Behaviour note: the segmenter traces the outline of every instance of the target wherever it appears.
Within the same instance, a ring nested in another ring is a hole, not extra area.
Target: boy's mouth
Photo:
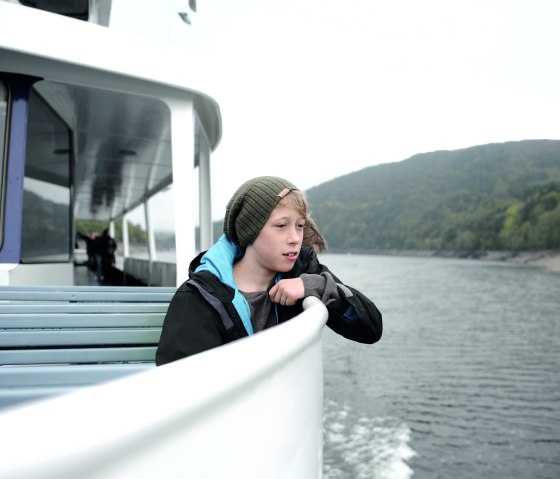
[[[297,257],[298,253],[296,252],[287,252],[289,253],[284,253],[283,255],[289,258],[293,258],[292,259]]]

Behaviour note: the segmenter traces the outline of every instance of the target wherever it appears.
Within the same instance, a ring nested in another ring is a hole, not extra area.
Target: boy
[[[179,287],[172,300],[165,318],[161,337],[156,356],[157,366],[210,349],[263,330],[288,320],[302,312],[302,298],[311,295],[321,298],[330,313],[327,325],[334,331],[351,340],[372,344],[380,339],[382,332],[382,317],[375,305],[358,291],[341,283],[317,258],[316,251],[321,251],[326,243],[308,215],[308,205],[304,194],[288,181],[279,177],[264,176],[252,179],[240,186],[227,205],[224,223],[224,234],[209,250],[198,255],[191,263],[189,270],[189,280]]]

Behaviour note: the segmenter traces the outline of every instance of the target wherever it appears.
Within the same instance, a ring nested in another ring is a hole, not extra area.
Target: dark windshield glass
[[[69,128],[33,90],[29,102],[29,118],[27,134],[24,190],[21,261],[26,262],[69,261],[71,254],[71,214],[70,210],[71,198],[70,180],[71,162],[71,137]]]

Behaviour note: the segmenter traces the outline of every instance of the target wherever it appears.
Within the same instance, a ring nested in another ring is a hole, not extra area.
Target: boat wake
[[[412,477],[413,471],[406,461],[416,456],[416,452],[410,447],[411,432],[406,424],[389,417],[369,417],[357,414],[347,405],[342,405],[333,400],[325,402],[324,431],[324,479],[408,479]]]

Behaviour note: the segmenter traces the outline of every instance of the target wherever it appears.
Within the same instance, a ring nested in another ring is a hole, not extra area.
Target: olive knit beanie
[[[230,240],[236,242],[243,250],[255,240],[278,202],[289,192],[297,189],[293,184],[282,178],[270,176],[252,178],[240,186],[228,203],[224,220],[224,232]]]

